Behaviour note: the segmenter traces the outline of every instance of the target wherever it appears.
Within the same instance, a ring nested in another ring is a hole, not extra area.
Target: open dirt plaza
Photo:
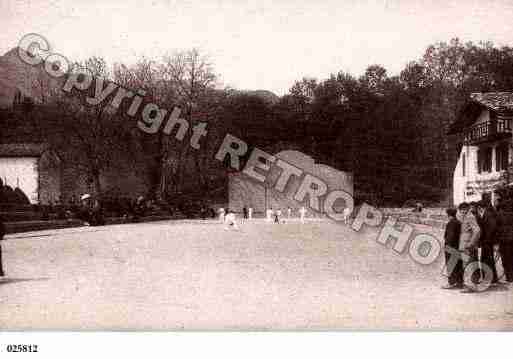
[[[467,294],[439,289],[446,279],[441,275],[442,261],[426,267],[415,263],[406,255],[399,255],[375,241],[376,230],[368,228],[357,233],[348,227],[327,221],[314,221],[303,224],[295,221],[283,224],[268,224],[259,219],[242,225],[240,231],[225,230],[224,226],[214,221],[173,221],[53,230],[9,235],[3,243],[6,278],[0,280],[0,330],[50,330],[65,329],[88,330],[200,330],[204,329],[271,330],[324,330],[328,329],[383,330],[405,329],[436,330],[513,330],[513,288],[503,285],[482,293]],[[426,226],[417,231],[431,231]]]

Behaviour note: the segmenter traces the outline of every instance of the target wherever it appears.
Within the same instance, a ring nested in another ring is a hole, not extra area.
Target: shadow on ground
[[[42,277],[40,278],[0,278],[0,286],[3,285],[15,283],[19,282],[36,281],[45,281],[51,279],[47,277]]]

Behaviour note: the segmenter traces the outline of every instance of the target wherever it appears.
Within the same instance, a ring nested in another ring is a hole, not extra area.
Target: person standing
[[[272,207],[266,210],[266,220],[267,222],[271,222],[273,213],[273,211]]]
[[[226,222],[225,221],[225,210],[224,208],[220,208],[219,211],[219,221],[222,223]]]
[[[497,217],[494,209],[486,201],[481,201],[477,203],[478,215],[478,221],[481,230],[481,234],[478,245],[481,249],[481,262],[491,268],[493,276],[492,283],[498,283],[498,278],[494,253],[494,247],[497,243]]]
[[[83,194],[80,199],[81,203],[77,218],[82,221],[85,226],[89,226],[91,224],[92,220],[92,214],[91,201],[92,199],[90,194]]]
[[[351,214],[351,209],[349,207],[345,207],[343,211],[343,220],[344,224],[348,224],[348,221]]]
[[[92,213],[92,220],[90,224],[94,226],[100,226],[105,225],[105,221],[102,206],[99,200],[97,198],[94,202],[91,213]]]
[[[234,229],[238,230],[239,228],[236,222],[236,219],[235,214],[232,210],[228,209],[225,218],[225,229],[230,229],[230,226]]]
[[[292,210],[290,206],[289,206],[287,210],[287,216],[290,221],[292,214]]]
[[[301,223],[304,223],[305,219],[306,212],[306,208],[303,206],[302,206],[299,211],[300,213],[300,219]]]
[[[253,209],[252,207],[249,207],[248,212],[248,216],[250,221],[252,219]]]
[[[280,209],[277,209],[275,213],[275,216],[274,223],[280,223],[280,218],[282,213]]]
[[[244,204],[243,209],[243,219],[248,219],[248,209]]]
[[[480,228],[474,215],[470,210],[471,206],[465,202],[459,205],[458,209],[460,213],[461,223],[461,230],[459,248],[462,253],[462,257],[464,276],[464,286],[463,293],[470,293],[475,292],[474,287],[477,282],[476,274],[480,271],[475,270],[470,273],[464,273],[470,264],[478,261],[478,242],[481,232]]]
[[[445,246],[450,247],[458,252],[461,232],[461,224],[456,217],[457,212],[456,209],[450,208],[446,210],[449,220],[446,226],[444,236],[445,242]],[[463,265],[460,257],[453,269],[447,267],[449,263],[452,254],[446,251],[445,251],[446,269],[451,272],[448,274],[448,284],[442,287],[442,289],[463,289]]]
[[[497,236],[499,239],[499,250],[504,271],[505,280],[509,283],[513,283],[513,215],[511,212],[507,212],[503,206],[499,203],[500,201],[496,199],[494,205],[497,216]]]
[[[6,276],[5,275],[3,268],[2,255],[2,248],[1,244],[4,238],[4,236],[6,232],[5,225],[2,217],[0,215],[0,277]]]

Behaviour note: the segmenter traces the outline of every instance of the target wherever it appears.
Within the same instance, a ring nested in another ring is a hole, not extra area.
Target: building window
[[[499,171],[507,170],[508,165],[509,153],[509,148],[508,144],[504,143],[496,147],[496,170]]]
[[[491,172],[492,168],[492,150],[494,150],[490,147],[486,147],[488,148],[482,148],[478,150],[478,173],[487,172]]]

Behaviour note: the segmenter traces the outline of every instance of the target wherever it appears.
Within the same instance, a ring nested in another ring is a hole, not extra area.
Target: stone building
[[[0,177],[3,183],[13,188],[18,188],[27,195],[31,203],[46,204],[60,202],[67,203],[83,194],[93,191],[92,180],[72,161],[66,161],[50,149],[47,139],[41,134],[33,114],[43,107],[46,99],[51,92],[61,89],[59,81],[51,77],[40,67],[26,64],[18,56],[19,49],[15,48],[0,57]],[[103,189],[134,197],[148,192],[149,183],[142,167],[133,171],[134,161],[128,156],[119,159],[125,170],[117,169],[103,174],[100,179]]]

